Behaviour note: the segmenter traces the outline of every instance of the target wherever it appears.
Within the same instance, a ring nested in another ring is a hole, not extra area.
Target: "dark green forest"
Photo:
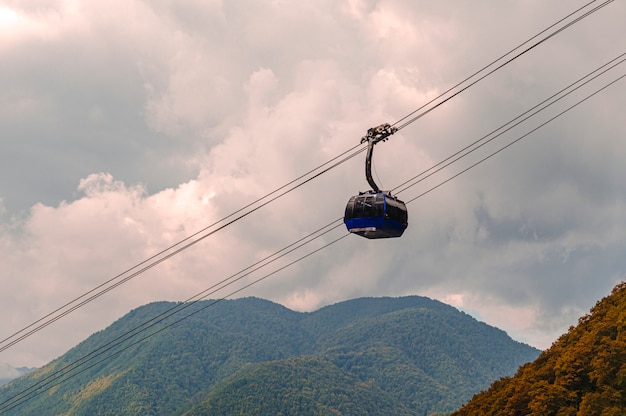
[[[168,302],[152,303],[132,311],[106,329],[96,333],[58,359],[0,389],[0,403],[4,403],[37,383],[41,383],[30,399],[3,414],[14,415],[62,414],[67,415],[200,415],[206,414],[307,415],[428,415],[452,411],[498,378],[513,375],[519,366],[536,358],[540,352],[527,345],[515,342],[502,331],[480,322],[448,305],[421,296],[396,298],[364,298],[335,304],[310,313],[295,312],[277,304],[256,298],[197,302],[181,313],[189,318],[134,345],[128,341],[103,355],[93,358],[90,353],[177,304]],[[167,324],[167,320],[151,328],[152,333]],[[78,359],[85,365],[73,368]]]
[[[588,315],[581,317],[577,326],[572,327],[534,361],[521,367],[514,377],[506,377],[497,381],[487,390],[477,395],[453,416],[475,415],[546,416],[621,416],[626,414],[626,283],[621,283],[613,289],[611,294],[597,303]]]
[[[312,357],[299,357],[252,365],[238,372],[218,388],[211,392],[202,404],[196,406],[184,415],[234,415],[239,414],[260,415],[309,415],[328,414],[351,415],[376,415],[383,414],[403,416],[415,414],[391,395],[376,386],[372,379],[365,383],[347,371],[342,370],[330,361]],[[267,392],[270,385],[272,392]]]

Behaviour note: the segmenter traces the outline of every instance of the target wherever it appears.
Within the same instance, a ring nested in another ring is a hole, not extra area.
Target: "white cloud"
[[[2,334],[14,331],[87,290],[216,221],[353,146],[370,126],[399,119],[571,10],[572,6],[564,1],[538,6],[395,1],[300,2],[62,2],[6,3],[0,14],[0,30],[12,33],[0,43],[0,55],[8,64],[0,104],[3,163],[0,190],[5,213],[0,217],[0,273],[7,316],[0,325]],[[401,240],[370,242],[353,236],[240,294],[270,298],[302,311],[356,296],[428,295],[452,303],[534,345],[546,347],[623,276],[626,202],[621,187],[625,151],[619,111],[626,103],[619,85],[490,161],[409,205],[409,228]],[[362,154],[115,290],[5,353],[2,359],[16,365],[40,365],[135,306],[154,300],[187,298],[342,215],[348,196],[366,188]],[[374,159],[378,182],[389,189],[436,163],[618,53],[603,40],[621,32],[620,5],[611,5],[614,11],[593,16],[424,117],[376,147]],[[495,144],[402,193],[404,199],[413,198],[497,148]],[[316,248],[342,234],[342,228],[311,244]],[[499,144],[520,136],[528,127],[509,133]],[[269,271],[296,258],[299,252],[277,262]],[[248,283],[263,273],[242,279]]]

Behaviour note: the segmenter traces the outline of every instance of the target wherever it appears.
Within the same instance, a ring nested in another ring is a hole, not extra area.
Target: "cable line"
[[[456,178],[462,174],[477,166],[485,161],[507,149],[528,136],[576,107],[599,93],[614,84],[626,77],[626,73],[607,84],[600,89],[587,96],[541,124],[526,133],[503,147],[483,158],[444,181],[422,193],[407,201],[409,203],[418,199]]]
[[[583,14],[564,26],[547,35],[521,52],[506,61],[445,99],[426,111],[414,117],[400,125],[398,124],[410,117],[426,106],[432,103],[487,69],[515,51],[570,17],[597,1],[593,0],[583,6],[524,42],[490,63],[462,81],[449,89],[442,94],[396,122],[391,126],[396,126],[398,131],[409,125],[430,112],[490,75],[546,41],[607,5],[615,0],[608,0]]]
[[[569,85],[498,128],[487,134],[445,159],[439,162],[428,169],[413,177],[392,189],[400,193],[421,182],[447,167],[462,158],[484,146],[545,109],[568,95],[581,88],[602,75],[626,61],[624,57],[626,53],[623,53],[615,58]],[[411,184],[409,183],[421,177],[421,179]],[[484,140],[493,135],[489,140]],[[540,108],[544,104],[546,105]]]
[[[178,323],[255,284],[328,247],[349,235],[348,233],[249,283],[221,298],[213,301],[201,308],[172,322],[137,340],[126,346],[121,346],[125,342],[151,328],[177,313],[192,306],[204,298],[221,290],[260,269],[335,229],[341,225],[339,218],[284,248],[203,291],[193,296],[183,303],[171,308],[148,321],[140,325],[58,370],[42,380],[0,404],[0,413],[7,411],[56,386],[86,371],[96,365],[124,351]],[[408,204],[440,187],[525,138],[531,134],[617,82],[626,76],[625,74],[612,81],[511,142],[435,186],[409,200]],[[625,58],[582,83],[582,81],[614,62],[626,54],[622,54],[609,62],[543,101],[494,131],[499,131],[524,115],[548,102],[549,103],[522,120],[522,122],[537,114],[623,62]],[[106,353],[117,347],[121,347],[98,361],[79,371],[68,374],[73,370]],[[551,99],[568,90],[572,89],[562,96],[550,102]],[[401,192],[417,184],[417,182],[404,188]],[[457,158],[454,162],[467,155]]]

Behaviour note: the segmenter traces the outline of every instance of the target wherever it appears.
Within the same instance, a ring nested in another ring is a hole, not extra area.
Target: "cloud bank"
[[[300,2],[262,1],[106,1],[5,1],[0,7],[0,53],[3,63],[0,94],[0,275],[5,316],[0,331],[8,336],[52,310],[356,145],[369,126],[396,121],[576,8],[568,1],[528,4],[385,1]],[[425,295],[450,303],[534,346],[545,348],[625,276],[626,194],[623,187],[626,127],[620,120],[626,99],[623,83],[618,83],[497,156],[409,204],[409,228],[401,240],[369,241],[352,236],[236,295],[265,297],[300,311],[359,296]],[[183,300],[341,216],[349,196],[366,189],[362,154],[179,254],[6,351],[1,358],[15,366],[43,364],[134,307],[154,300]],[[389,189],[420,173],[621,53],[613,40],[620,36],[626,15],[623,4],[611,4],[509,65],[377,146],[374,160],[378,182]],[[412,199],[518,137],[621,73],[619,68],[533,120],[508,133],[497,142],[402,193],[401,199]],[[345,232],[340,229],[315,241],[314,249]],[[295,253],[275,264],[281,266],[299,255]],[[241,285],[261,276],[243,278]]]

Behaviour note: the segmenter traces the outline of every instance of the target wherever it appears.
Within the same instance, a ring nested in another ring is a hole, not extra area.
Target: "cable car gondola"
[[[356,234],[369,239],[401,237],[408,224],[408,215],[405,203],[394,196],[389,192],[381,191],[372,178],[371,169],[371,163],[374,145],[380,141],[384,141],[397,130],[388,123],[368,130],[368,134],[361,139],[361,143],[368,141],[368,149],[366,159],[366,178],[373,190],[362,192],[350,198],[345,209],[344,222],[349,232]]]

